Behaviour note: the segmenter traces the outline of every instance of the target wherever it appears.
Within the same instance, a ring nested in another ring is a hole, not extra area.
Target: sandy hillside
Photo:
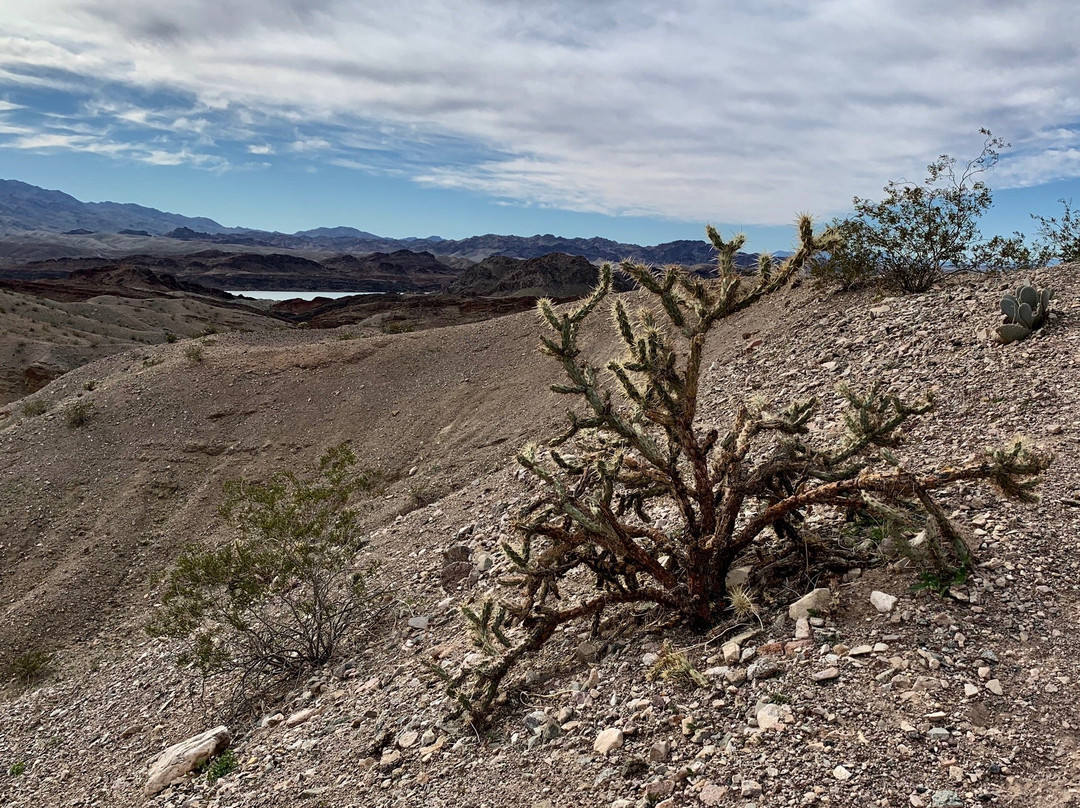
[[[509,460],[520,444],[555,433],[564,403],[546,391],[555,369],[535,352],[537,328],[532,314],[422,332],[341,341],[335,331],[223,335],[122,353],[77,369],[31,397],[48,401],[47,413],[30,417],[16,401],[0,424],[0,657],[36,647],[57,652],[54,675],[24,693],[11,685],[0,705],[0,803],[15,805],[136,805],[150,762],[165,747],[214,724],[214,690],[199,698],[199,679],[171,664],[173,649],[141,631],[153,601],[152,580],[184,541],[225,536],[215,512],[223,480],[307,464],[338,441],[351,440],[362,463],[400,478],[365,512],[376,556],[396,601],[344,666],[319,672],[279,708],[283,719],[231,726],[239,769],[211,785],[194,776],[152,799],[157,806],[647,806],[852,806],[1071,805],[1077,783],[1078,679],[1080,440],[1080,267],[1043,272],[1058,290],[1057,316],[1041,333],[1023,343],[1000,347],[975,335],[994,322],[1001,280],[961,278],[930,294],[882,300],[870,295],[822,295],[807,287],[784,293],[720,325],[711,341],[702,420],[720,425],[750,391],[780,401],[816,393],[825,403],[816,428],[836,426],[835,384],[884,378],[902,392],[935,391],[940,406],[915,429],[902,456],[915,468],[955,460],[1023,431],[1058,453],[1036,507],[1001,502],[983,487],[961,487],[943,501],[980,545],[976,574],[948,597],[912,592],[913,571],[885,566],[812,583],[833,588],[839,606],[813,626],[812,646],[785,655],[783,643],[795,635],[785,607],[806,590],[774,593],[742,646],[742,660],[724,664],[720,635],[682,634],[649,611],[611,615],[596,638],[577,625],[552,642],[487,735],[477,737],[446,717],[445,697],[422,663],[433,656],[452,666],[469,653],[457,608],[497,590],[509,517],[531,493]],[[666,639],[710,680],[706,689],[647,679],[648,664]],[[478,572],[443,588],[443,552],[461,544]],[[601,730],[618,730],[623,744],[604,755],[593,747]],[[872,589],[898,596],[894,610],[883,615],[868,603]],[[599,351],[614,350],[605,319],[590,343]],[[68,414],[85,402],[89,420],[73,427]],[[411,617],[427,617],[427,629],[410,628]],[[199,343],[201,362],[184,350]]]
[[[192,295],[178,294],[141,298],[100,295],[84,300],[66,302],[0,289],[0,404],[5,404],[40,389],[48,382],[90,361],[138,346],[149,346],[165,342],[168,332],[182,338],[209,330],[273,330],[285,328],[285,324],[256,313],[221,306]]]

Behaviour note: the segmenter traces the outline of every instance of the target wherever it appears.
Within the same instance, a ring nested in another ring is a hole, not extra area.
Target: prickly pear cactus
[[[1039,290],[1026,281],[1012,294],[1005,294],[1000,303],[1001,312],[1005,315],[1005,323],[997,327],[998,340],[1007,343],[1026,338],[1035,330],[1042,326],[1049,311],[1051,302],[1054,297],[1054,291],[1049,288]]]

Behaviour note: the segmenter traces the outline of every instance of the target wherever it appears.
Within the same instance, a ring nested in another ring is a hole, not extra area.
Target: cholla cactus
[[[940,524],[943,549],[958,567],[970,563],[970,552],[932,493],[960,481],[991,480],[1007,494],[1028,494],[1024,479],[1041,473],[1050,457],[1032,451],[1002,451],[920,474],[907,468],[892,453],[904,422],[929,410],[930,400],[906,403],[877,384],[864,392],[841,390],[847,406],[839,439],[811,438],[810,426],[818,404],[814,398],[773,409],[764,400],[738,408],[726,433],[697,423],[705,337],[717,322],[746,308],[795,279],[813,257],[836,241],[832,233],[815,234],[809,216],[799,219],[799,249],[782,264],[764,259],[755,278],[747,281],[735,270],[735,254],[743,244],[742,236],[726,241],[711,227],[706,230],[717,251],[718,279],[709,282],[672,266],[659,273],[629,261],[621,265],[652,303],[632,315],[623,296],[612,302],[613,321],[626,355],[600,368],[590,362],[578,339],[582,325],[609,295],[611,267],[602,268],[599,287],[578,308],[567,311],[541,300],[538,310],[549,331],[541,337],[542,351],[560,363],[566,381],[551,388],[579,404],[568,411],[568,430],[545,446],[527,446],[517,461],[541,483],[542,493],[521,514],[516,524],[522,543],[504,548],[516,568],[517,599],[504,601],[505,625],[493,607],[467,617],[489,659],[450,677],[450,692],[473,720],[482,722],[495,702],[499,683],[519,659],[539,649],[567,621],[590,620],[596,631],[604,611],[635,603],[655,603],[691,625],[708,628],[738,606],[725,584],[733,565],[751,565],[756,587],[768,587],[768,569],[862,565],[870,560],[826,542],[812,542],[801,528],[806,510],[834,508],[841,514],[883,504]],[[675,515],[675,524],[660,524],[659,511]]]

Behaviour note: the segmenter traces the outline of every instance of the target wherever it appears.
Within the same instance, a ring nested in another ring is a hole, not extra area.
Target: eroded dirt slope
[[[198,701],[198,678],[171,666],[172,647],[143,635],[151,577],[185,539],[218,536],[214,511],[222,480],[306,464],[339,440],[350,439],[364,463],[405,475],[369,513],[374,552],[397,599],[395,608],[346,667],[322,672],[280,707],[289,722],[233,727],[239,769],[213,785],[194,777],[156,796],[152,805],[281,806],[679,806],[1062,806],[1076,804],[1080,627],[1080,400],[1080,271],[1075,265],[1043,273],[1059,290],[1058,314],[1043,331],[1024,343],[1000,347],[975,333],[992,324],[1002,281],[961,277],[926,295],[880,300],[869,294],[823,296],[808,288],[782,294],[722,324],[710,343],[701,422],[722,426],[749,392],[780,403],[815,394],[823,404],[815,429],[837,429],[835,385],[884,379],[902,394],[936,393],[939,408],[915,426],[901,456],[914,469],[958,460],[1022,431],[1057,453],[1036,508],[1001,502],[983,487],[961,486],[943,501],[979,545],[977,570],[947,598],[910,591],[915,575],[902,564],[814,582],[832,588],[838,606],[810,626],[812,644],[783,653],[796,628],[785,612],[796,591],[760,598],[761,620],[733,663],[719,652],[724,635],[686,635],[650,612],[613,616],[596,638],[582,625],[560,633],[486,737],[446,719],[446,696],[422,663],[434,657],[453,668],[470,650],[457,607],[504,593],[499,542],[512,537],[508,518],[531,494],[509,459],[521,443],[554,434],[563,402],[545,391],[554,369],[535,353],[536,321],[528,314],[428,332],[342,341],[333,332],[211,336],[198,363],[172,345],[110,358],[80,369],[40,392],[55,403],[49,414],[15,418],[0,434],[0,648],[61,647],[53,678],[0,704],[0,763],[23,762],[24,774],[0,779],[0,795],[15,805],[130,805],[138,800],[148,763],[161,749],[212,723],[214,704]],[[710,682],[704,689],[646,676],[665,640],[682,650]],[[462,544],[477,562],[476,574],[443,589],[442,552]],[[80,399],[93,402],[87,425],[69,428],[64,414]],[[603,755],[594,746],[600,731],[618,729],[623,745]],[[872,589],[898,597],[894,611],[881,614],[868,603]],[[606,322],[590,342],[600,352],[614,350]],[[416,494],[442,498],[397,519]],[[409,627],[412,616],[427,617],[427,629]],[[161,362],[144,368],[143,352]]]

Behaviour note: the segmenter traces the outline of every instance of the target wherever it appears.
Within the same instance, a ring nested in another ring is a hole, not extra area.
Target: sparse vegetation
[[[12,763],[8,770],[9,776],[14,777],[22,776],[28,767],[24,761],[17,761]]]
[[[7,678],[14,679],[20,686],[29,687],[45,678],[52,669],[53,655],[41,650],[30,650],[15,657],[5,666],[4,673]]]
[[[386,334],[412,333],[415,329],[415,325],[405,322],[396,322],[384,321],[381,325],[382,332]]]
[[[842,238],[842,244],[832,252],[828,260],[815,265],[814,272],[819,278],[849,289],[877,278],[903,292],[922,292],[933,286],[947,268],[971,268],[987,264],[997,267],[1030,266],[1037,259],[1025,245],[1022,233],[984,241],[979,230],[979,220],[992,203],[992,190],[980,177],[998,163],[1000,150],[1010,145],[983,128],[984,143],[979,156],[958,165],[957,159],[944,153],[927,166],[927,177],[920,183],[904,180],[890,181],[884,188],[885,196],[879,201],[854,197],[854,216],[834,223],[834,229]]]
[[[185,357],[194,362],[203,362],[203,350],[201,345],[196,344],[192,344],[185,347],[184,352]]]
[[[1001,312],[1005,315],[1005,323],[997,327],[997,335],[1000,342],[1007,343],[1027,338],[1034,330],[1041,328],[1049,311],[1055,292],[1049,288],[1039,290],[1025,281],[1013,294],[1005,294],[1000,303]]]
[[[91,420],[93,416],[94,407],[92,402],[84,400],[78,401],[71,405],[67,412],[67,424],[69,428],[76,429],[87,425]]]
[[[21,412],[28,417],[35,417],[44,414],[48,409],[48,405],[45,400],[39,398],[25,403],[21,408]]]
[[[239,768],[239,762],[231,748],[224,751],[224,752],[207,762],[203,768],[206,776],[207,783],[211,785],[221,778],[235,771]]]
[[[1059,259],[1065,262],[1080,261],[1080,212],[1071,208],[1071,200],[1059,199],[1065,209],[1060,219],[1056,217],[1045,217],[1033,214],[1033,218],[1040,223],[1039,234],[1045,241],[1044,249],[1046,257]]]
[[[487,601],[481,611],[465,613],[486,661],[447,678],[450,693],[473,723],[483,723],[495,704],[504,678],[521,659],[536,652],[567,622],[588,620],[598,627],[604,611],[635,603],[654,603],[692,627],[707,628],[724,619],[733,605],[725,584],[732,565],[751,567],[754,586],[765,587],[783,571],[800,573],[806,582],[820,571],[847,569],[873,560],[802,529],[807,510],[834,511],[836,530],[847,514],[890,510],[926,524],[933,555],[954,570],[969,567],[972,551],[935,498],[935,492],[963,481],[988,480],[1009,496],[1030,502],[1037,477],[1049,464],[1050,456],[1019,442],[960,463],[929,469],[912,468],[893,453],[905,422],[930,410],[930,399],[907,403],[878,384],[863,392],[842,388],[844,433],[832,439],[810,433],[818,403],[814,398],[777,407],[759,399],[738,407],[726,432],[696,423],[705,338],[716,323],[783,287],[821,250],[836,247],[835,233],[814,234],[809,216],[800,219],[800,249],[780,266],[764,255],[755,284],[745,292],[733,261],[743,238],[725,241],[711,228],[707,231],[718,252],[719,282],[712,286],[673,267],[658,277],[650,269],[626,261],[622,266],[654,303],[632,317],[621,298],[611,308],[627,355],[600,368],[588,359],[578,340],[583,325],[607,296],[612,270],[605,266],[596,292],[576,309],[560,312],[547,300],[538,307],[550,333],[542,336],[542,350],[561,365],[567,381],[551,388],[582,406],[568,412],[569,429],[544,447],[528,446],[517,458],[544,490],[522,513],[516,525],[523,541],[502,547],[517,570],[518,600]]]
[[[319,462],[317,472],[308,479],[287,471],[262,484],[235,480],[226,484],[220,515],[239,533],[235,539],[215,549],[194,545],[183,552],[166,578],[161,608],[149,626],[150,633],[182,639],[187,646],[180,663],[193,665],[205,675],[236,673],[234,707],[242,711],[269,697],[311,668],[329,662],[371,613],[373,598],[368,583],[374,567],[356,559],[366,542],[357,527],[357,511],[349,504],[354,495],[380,489],[382,475],[356,471],[354,453],[344,443],[326,453]]]

